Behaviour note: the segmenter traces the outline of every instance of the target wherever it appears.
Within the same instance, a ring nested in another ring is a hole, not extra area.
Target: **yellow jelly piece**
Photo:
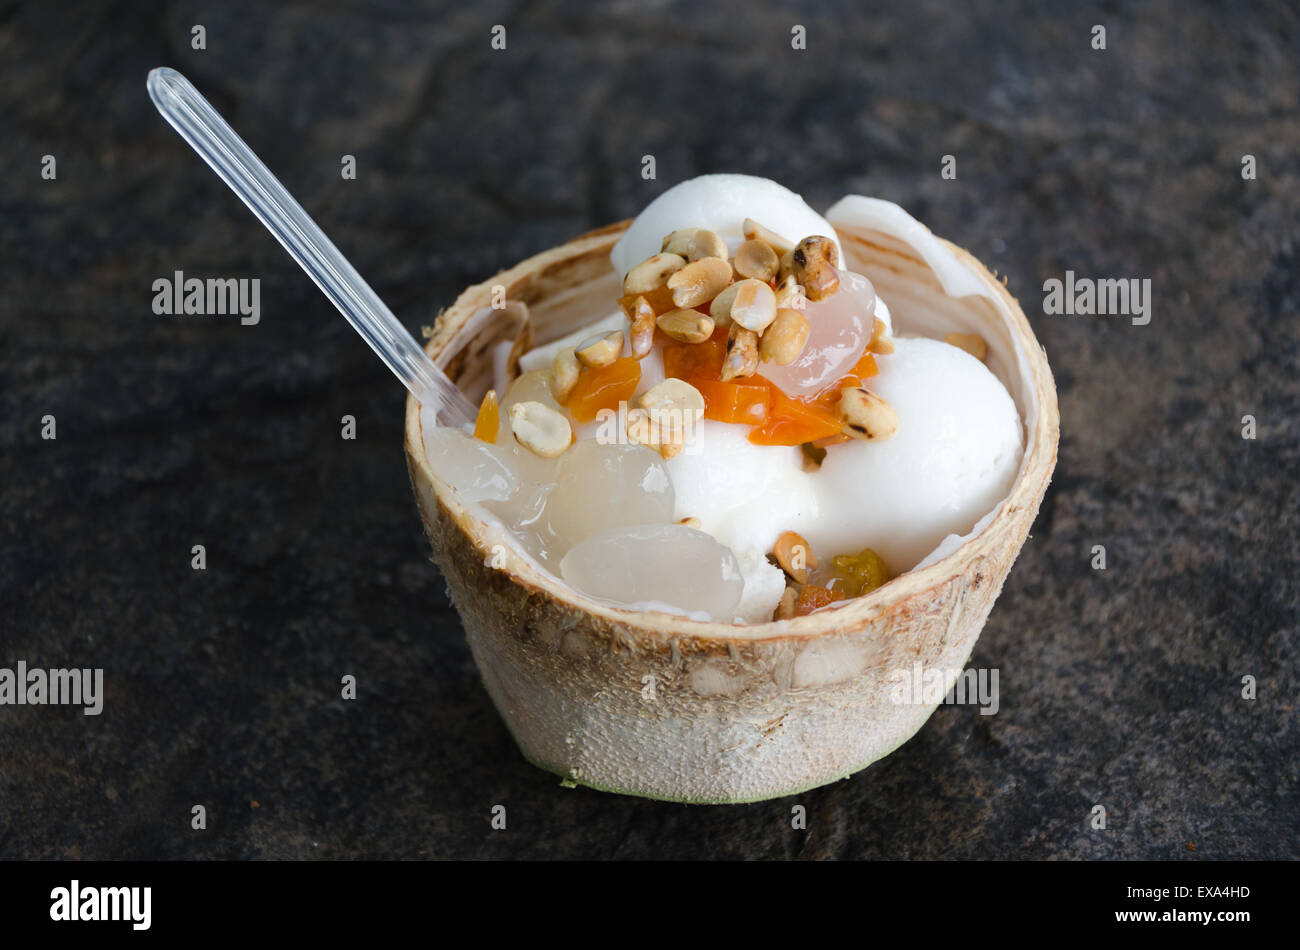
[[[866,548],[856,554],[835,556],[832,560],[834,571],[841,583],[837,586],[850,596],[855,597],[867,594],[889,581],[891,577],[889,570],[882,558],[872,549]]]
[[[475,423],[474,437],[488,443],[495,443],[499,427],[499,405],[495,389],[489,389],[481,402]]]

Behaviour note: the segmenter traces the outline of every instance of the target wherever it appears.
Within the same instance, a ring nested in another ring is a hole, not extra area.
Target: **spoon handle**
[[[183,75],[166,67],[151,70],[146,87],[158,111],[262,222],[398,378],[426,406],[436,406],[439,421],[459,428],[473,423],[475,407],[428,356],[390,310],[250,148]]]

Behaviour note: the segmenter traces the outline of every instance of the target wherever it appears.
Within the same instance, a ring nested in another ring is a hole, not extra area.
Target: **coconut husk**
[[[846,265],[871,278],[893,312],[896,328],[936,314],[942,324],[982,333],[990,345],[989,365],[1009,387],[1025,426],[1024,462],[1010,495],[978,532],[945,558],[903,574],[867,596],[808,616],[751,626],[694,621],[671,614],[617,609],[580,596],[514,546],[502,547],[503,529],[478,508],[471,509],[431,470],[424,451],[419,403],[407,398],[405,450],[414,492],[436,563],[447,581],[486,689],[526,758],[572,783],[656,799],[702,803],[746,802],[786,795],[846,777],[885,756],[913,735],[935,709],[935,702],[898,702],[895,676],[915,668],[949,670],[944,691],[964,666],[1036,515],[1056,461],[1059,419],[1050,367],[1021,309],[1002,284],[964,250],[945,245],[986,284],[987,297],[948,298],[925,261],[888,235],[841,230]],[[608,253],[629,222],[621,222],[555,247],[465,291],[439,318],[426,349],[476,401],[489,384],[490,349],[515,329],[494,330],[481,319],[495,285],[504,285],[509,299],[524,302],[539,343],[562,336],[613,310],[620,289]]]

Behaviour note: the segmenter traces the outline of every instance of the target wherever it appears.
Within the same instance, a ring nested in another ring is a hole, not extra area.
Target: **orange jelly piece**
[[[877,375],[878,369],[874,355],[869,351],[865,351],[860,359],[841,382],[841,385],[860,385],[863,380]]]
[[[808,442],[835,443],[846,439],[835,411],[841,387],[861,385],[863,380],[877,374],[878,368],[873,355],[865,351],[849,373],[815,399],[807,400],[791,397],[760,375],[723,382],[719,378],[726,353],[728,331],[725,327],[716,329],[710,339],[697,345],[663,338],[664,376],[688,381],[700,391],[706,403],[704,418],[752,426],[749,440],[755,444],[793,446]]]
[[[870,352],[864,351],[863,355],[850,371],[838,380],[830,387],[811,400],[814,404],[832,411],[839,402],[841,389],[848,387],[857,387],[862,385],[865,380],[878,374],[878,368],[874,356]]]
[[[756,444],[794,446],[841,434],[842,430],[839,420],[831,410],[822,406],[791,398],[777,387],[769,384],[770,406],[766,421],[750,433],[749,441]]]
[[[686,343],[663,337],[663,359],[665,376],[690,381],[697,377],[716,380],[720,377],[722,364],[725,357],[728,334],[727,327],[716,328],[709,340],[696,344]]]
[[[592,422],[603,409],[616,410],[620,403],[631,399],[641,379],[641,368],[638,360],[631,357],[624,357],[598,369],[584,366],[565,406],[579,423]]]
[[[495,443],[499,427],[499,403],[495,389],[489,389],[481,402],[475,422],[474,437],[488,443]]]
[[[862,356],[852,369],[833,386],[812,401],[817,406],[830,412],[832,416],[837,415],[835,411],[843,388],[861,386],[865,380],[877,375],[878,369],[874,356],[871,352],[865,350]],[[811,440],[816,447],[822,448],[848,441],[851,437],[838,429],[835,433]]]
[[[848,599],[844,592],[811,584],[807,584],[802,588],[795,606],[795,616],[805,616],[819,609],[836,602]]]
[[[762,424],[768,417],[772,388],[769,382],[760,377],[723,382],[715,378],[695,376],[688,380],[704,397],[705,404],[704,417],[721,422],[735,423],[753,426]]]
[[[644,297],[657,316],[676,309],[672,296],[672,292],[666,285],[654,290],[641,294],[632,294],[621,297],[618,302],[624,311],[630,314],[633,305],[638,297]]]

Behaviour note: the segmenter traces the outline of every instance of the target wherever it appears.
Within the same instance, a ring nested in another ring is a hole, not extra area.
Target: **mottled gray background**
[[[67,708],[0,707],[0,857],[196,858],[543,857],[1207,858],[1300,856],[1297,715],[1297,410],[1300,20],[1293,4],[890,4],[872,13],[851,2],[721,9],[693,3],[390,3],[197,3],[0,4],[0,622],[0,663],[106,668],[107,706],[98,719]],[[674,181],[707,171],[741,171],[779,178],[821,209],[848,191],[890,198],[1006,275],[1048,352],[1059,384],[1062,438],[1056,480],[971,662],[1001,669],[1001,712],[944,706],[902,750],[852,779],[790,799],[743,807],[682,807],[565,788],[521,759],[484,693],[420,530],[401,453],[402,390],[297,267],[150,107],[143,84],[149,67],[179,67],[233,123],[414,331],[467,284],[586,229],[628,216]],[[155,317],[150,283],[178,268],[193,276],[260,277],[263,320]],[[1082,276],[1151,278],[1153,321],[1043,316],[1041,282],[1070,268]],[[489,830],[491,805],[508,806],[509,831]],[[358,701],[339,700],[342,674],[359,677]],[[808,807],[807,833],[788,829],[793,803]],[[192,803],[209,809],[207,832],[189,830]],[[790,50],[791,24],[807,25],[808,51]],[[194,543],[207,545],[208,571],[189,569]],[[341,415],[357,416],[357,441],[339,439]],[[1110,552],[1105,573],[1088,568],[1093,544]],[[506,52],[489,49],[494,23],[508,26]],[[38,437],[43,414],[57,416],[57,442]],[[40,180],[41,155],[57,157],[58,180]],[[342,154],[358,156],[357,180],[340,179]],[[1092,24],[1107,25],[1108,50],[1090,48]],[[1257,416],[1258,440],[1240,439],[1242,414]],[[193,23],[207,27],[207,51],[189,48]],[[639,177],[644,153],[657,156],[657,182]],[[958,180],[940,180],[944,153],[957,156]],[[1244,153],[1258,157],[1258,181],[1240,177]],[[1259,680],[1254,703],[1239,697],[1243,674]],[[1088,827],[1093,805],[1106,806],[1109,828]]]

